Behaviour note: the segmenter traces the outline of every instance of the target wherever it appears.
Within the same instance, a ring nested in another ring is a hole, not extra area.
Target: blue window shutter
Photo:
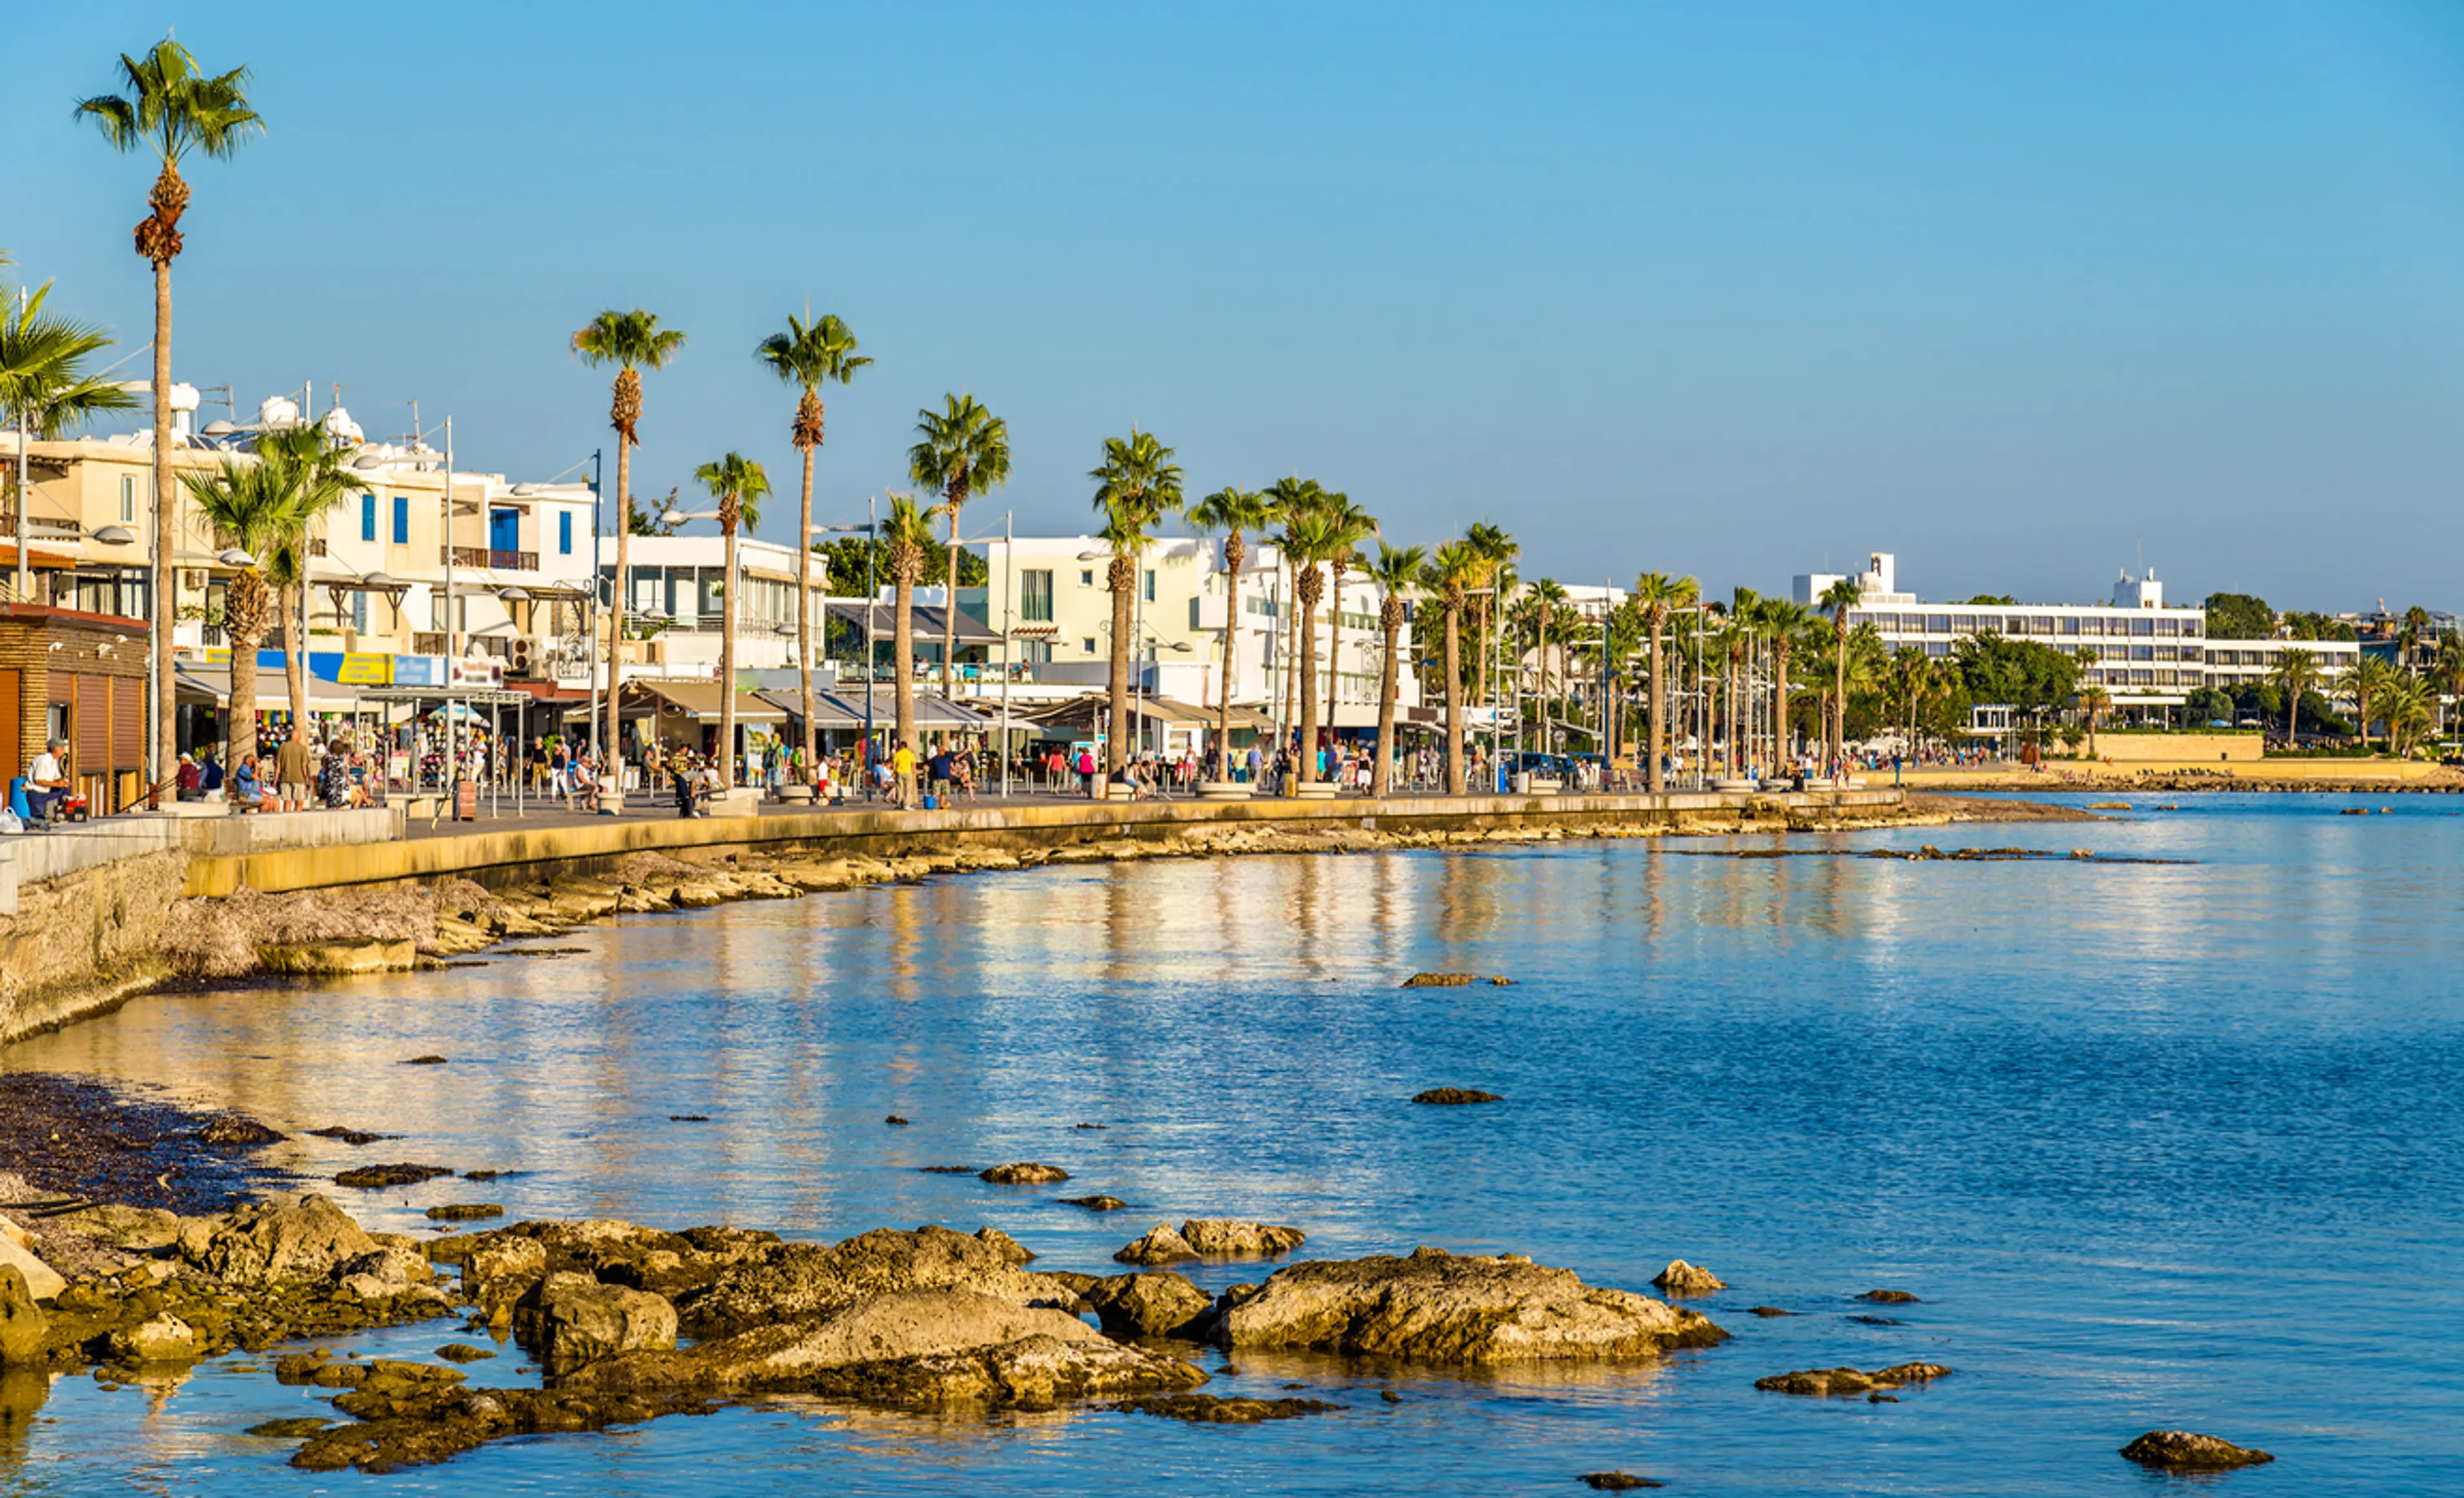
[[[572,524],[573,517],[571,511],[565,511],[559,514],[559,548],[561,554],[569,555],[572,550]]]
[[[393,501],[394,511],[393,517],[394,543],[406,545],[409,543],[408,499],[407,495],[396,495]]]
[[[362,536],[363,542],[374,542],[377,539],[377,497],[371,493],[363,495],[362,507]]]

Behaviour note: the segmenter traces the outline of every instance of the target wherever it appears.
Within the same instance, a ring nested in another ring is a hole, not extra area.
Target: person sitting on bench
[[[257,778],[257,761],[254,757],[243,756],[230,782],[230,802],[235,813],[260,812],[267,808],[268,799]]]
[[[65,739],[54,738],[48,741],[44,752],[34,759],[26,777],[27,801],[36,822],[51,823],[58,807],[73,793],[73,785],[67,776],[64,760],[68,746]]]

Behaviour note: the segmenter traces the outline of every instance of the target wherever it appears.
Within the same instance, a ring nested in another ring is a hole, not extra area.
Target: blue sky
[[[2142,553],[2177,590],[2250,589],[2288,607],[2464,606],[2453,565],[2464,529],[2464,8],[2436,2],[1477,6],[664,6],[527,2],[405,8],[39,7],[14,19],[0,110],[0,243],[65,306],[143,340],[150,282],[127,239],[151,171],[70,121],[72,99],[114,85],[113,57],[177,29],[208,66],[252,65],[270,133],[232,164],[200,164],[175,283],[177,376],[257,398],[315,379],[375,432],[451,411],[469,464],[541,478],[605,444],[605,381],[566,357],[564,338],[603,305],[646,305],[693,337],[678,364],[651,378],[635,489],[659,496],[729,448],[765,461],[781,490],[767,531],[792,530],[791,399],[751,359],[756,341],[803,305],[844,315],[879,363],[830,401],[818,506],[832,518],[899,482],[916,407],[965,388],[1011,422],[1016,475],[968,524],[1082,530],[1101,439],[1139,423],[1177,448],[1196,493],[1295,471],[1350,492],[1399,540],[1433,540],[1487,518],[1519,535],[1529,573],[1624,582],[1647,566],[1778,589],[1792,573],[1891,549],[1916,590],[2085,602]]]

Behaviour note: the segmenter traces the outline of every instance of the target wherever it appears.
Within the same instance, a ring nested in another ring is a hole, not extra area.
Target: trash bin
[[[1528,795],[1531,793],[1532,771],[1519,770],[1512,775],[1512,788],[1514,793],[1520,795]]]
[[[936,810],[938,806],[938,797],[928,794],[922,798],[922,808],[926,810]]]

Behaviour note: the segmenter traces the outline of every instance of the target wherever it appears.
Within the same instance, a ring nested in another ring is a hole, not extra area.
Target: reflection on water
[[[2464,1458],[2464,1360],[2428,1329],[2458,1325],[2464,1127],[2457,1124],[2459,856],[2441,797],[2356,820],[2321,804],[2212,800],[2126,823],[1829,836],[1796,846],[2021,846],[2195,859],[2186,866],[1686,858],[1643,843],[1054,869],[621,921],[581,936],[585,955],[309,987],[156,999],[9,1051],[9,1067],[90,1072],[247,1108],[290,1132],[337,1123],[404,1135],[365,1150],[297,1137],[268,1154],[308,1179],[377,1155],[524,1173],[347,1197],[364,1218],[421,1232],[430,1203],[488,1199],[518,1215],[630,1216],[675,1227],[716,1219],[819,1237],[927,1221],[1006,1228],[1062,1269],[1111,1272],[1110,1251],[1159,1219],[1231,1214],[1301,1223],[1315,1253],[1517,1250],[1635,1289],[1671,1256],[1707,1263],[1737,1288],[1703,1305],[1737,1340],[1653,1370],[1525,1370],[1488,1379],[1244,1354],[1217,1390],[1274,1396],[1288,1381],[1353,1406],[1344,1414],[1236,1432],[1092,1411],[992,1421],[929,1421],[795,1403],[488,1451],[448,1469],[453,1482],[671,1493],[797,1482],[869,1492],[974,1486],[1022,1492],[1521,1490],[1619,1465],[1709,1491],[1977,1491],[1976,1432],[1992,1430],[1998,1492],[2140,1491],[2112,1449],[2149,1425],[2186,1423],[2269,1446],[2286,1460],[2233,1479],[2238,1493],[2385,1489]],[[0,1425],[48,1484],[112,1486],[133,1468],[188,1462],[181,1491],[303,1484],[237,1428],[297,1408],[299,1392],[209,1370],[175,1393],[0,1386]],[[1898,1406],[1829,1405],[1755,1393],[1752,1378],[1788,1368],[1924,1357],[1961,1372]],[[1057,1162],[1077,1179],[1064,1191],[994,1187],[922,1165]],[[1887,1283],[1924,1295],[1889,1328],[1854,1323],[1856,1292]],[[1509,975],[1514,986],[1400,991],[1424,968]],[[1506,1093],[1483,1109],[1415,1108],[1412,1092],[1444,1083]],[[1106,1219],[1055,1201],[1093,1191],[1133,1203]],[[1216,1289],[1266,1268],[1210,1264],[1193,1276]],[[2287,1315],[2287,1285],[2333,1314]]]

